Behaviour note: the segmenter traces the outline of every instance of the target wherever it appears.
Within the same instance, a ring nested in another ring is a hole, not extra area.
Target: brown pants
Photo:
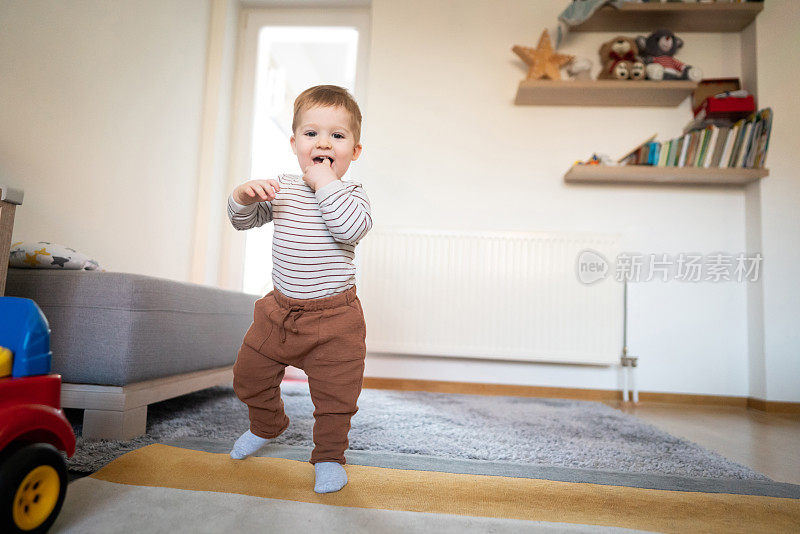
[[[327,298],[302,300],[289,298],[275,290],[256,302],[253,322],[245,336],[234,367],[234,389],[239,399],[248,405],[252,433],[263,438],[275,438],[290,425],[280,395],[280,386],[287,364],[304,370],[308,377],[311,397],[315,407],[313,437],[315,445],[310,462],[337,462],[344,465],[351,417],[359,410],[356,403],[362,386],[366,348],[365,344],[366,328],[361,305],[354,287],[344,292]]]

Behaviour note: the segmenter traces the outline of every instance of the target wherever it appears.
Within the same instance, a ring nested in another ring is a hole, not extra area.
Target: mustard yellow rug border
[[[209,453],[155,444],[125,454],[91,476],[96,479],[123,484],[242,494],[260,497],[341,506],[610,526],[666,532],[706,531],[733,532],[797,532],[800,528],[800,500],[759,496],[672,491],[520,478],[392,469],[352,465],[346,466],[349,482],[341,492],[320,495],[313,492],[314,472],[310,463],[276,458],[256,457],[241,461],[233,460],[226,454]]]

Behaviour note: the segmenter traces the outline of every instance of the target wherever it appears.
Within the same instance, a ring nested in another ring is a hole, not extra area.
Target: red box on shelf
[[[701,107],[705,100],[715,95],[729,91],[735,91],[741,89],[739,78],[714,78],[712,79],[704,79],[699,82],[697,87],[692,94],[692,108],[694,115],[698,114]]]
[[[731,97],[717,98],[711,97],[706,99],[701,105],[696,115],[702,114],[704,118],[723,118],[735,120],[745,117],[755,112],[755,102],[752,94],[745,97]]]

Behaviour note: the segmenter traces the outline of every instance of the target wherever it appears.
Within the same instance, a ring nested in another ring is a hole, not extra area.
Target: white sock
[[[326,493],[338,491],[346,485],[348,480],[345,470],[341,464],[334,462],[320,462],[315,464],[315,484],[314,491],[318,493]]]
[[[255,435],[249,430],[248,430],[238,438],[233,447],[230,453],[231,458],[239,460],[239,459],[243,459],[253,454],[266,444],[268,440]]]

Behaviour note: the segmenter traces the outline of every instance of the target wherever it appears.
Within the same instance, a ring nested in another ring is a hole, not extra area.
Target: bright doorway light
[[[354,93],[359,35],[358,29],[347,27],[296,26],[264,26],[259,30],[257,50],[250,179],[273,179],[283,173],[301,174],[298,163],[290,147],[291,126],[294,100],[304,90],[314,85],[327,84],[342,86]],[[272,267],[271,251],[273,227],[271,223],[258,229],[247,231],[246,236],[243,288],[245,292],[264,295],[273,289],[271,277]]]

